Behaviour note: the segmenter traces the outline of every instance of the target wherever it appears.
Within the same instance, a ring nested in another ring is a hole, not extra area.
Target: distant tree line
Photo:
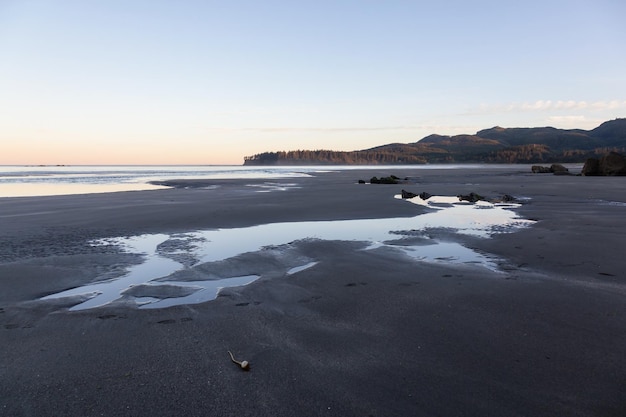
[[[327,165],[334,164],[338,165],[379,164],[391,165],[394,164],[424,164],[428,161],[423,157],[412,155],[408,155],[385,151],[376,151],[372,150],[343,152],[344,151],[318,150],[296,150],[293,151],[265,152],[244,158],[244,165],[305,165],[316,164]]]
[[[552,152],[548,146],[534,144],[516,146],[478,154],[466,153],[425,151],[421,154],[413,154],[394,152],[365,150],[348,152],[325,150],[305,150],[270,152],[265,152],[244,158],[244,165],[405,165],[435,163],[538,163],[563,162],[575,163],[584,161],[588,158],[598,158],[610,152],[626,153],[626,147],[604,147],[591,150],[571,149],[558,152]]]
[[[626,147],[601,148],[597,148],[590,150],[572,149],[554,152],[548,147],[544,145],[524,145],[500,150],[489,153],[482,158],[477,162],[494,163],[548,163],[561,162],[578,163],[583,162],[589,158],[598,158],[612,151],[620,153],[626,152]]]

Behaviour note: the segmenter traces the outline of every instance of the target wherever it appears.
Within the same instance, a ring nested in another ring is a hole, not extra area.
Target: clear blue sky
[[[626,4],[623,0],[429,1],[364,0],[360,1],[260,1],[0,0],[0,164],[63,164],[166,163],[241,164],[244,156],[266,151],[304,149],[358,150],[393,142],[414,142],[431,133],[447,134],[470,133],[493,126],[514,127],[548,126],[590,129],[607,120],[626,116]]]

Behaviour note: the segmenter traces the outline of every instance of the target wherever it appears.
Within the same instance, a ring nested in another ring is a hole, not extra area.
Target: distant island
[[[385,164],[389,165],[404,164],[488,163],[540,163],[563,162],[578,163],[583,162],[588,158],[598,158],[612,151],[620,153],[626,153],[626,117],[605,122],[593,130],[571,129],[567,130],[550,127],[530,128],[507,128],[495,127],[480,131],[473,135],[468,134],[451,136],[433,134],[413,143],[393,143],[363,150],[352,151],[308,150],[265,152],[244,158],[244,165],[322,165],[339,164],[364,165]]]

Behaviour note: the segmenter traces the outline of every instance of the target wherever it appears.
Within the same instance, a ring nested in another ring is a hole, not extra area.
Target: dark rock
[[[401,192],[401,198],[404,199],[410,199],[418,196],[417,194],[407,191],[403,189]]]
[[[482,196],[473,192],[469,193],[471,194],[465,195],[459,195],[457,196],[460,202],[461,201],[467,201],[473,203],[477,202],[478,201],[484,200],[486,199]]]
[[[600,163],[599,159],[595,158],[588,158],[585,163],[582,169],[581,174],[581,175],[586,176],[594,176],[601,175],[600,172]]]
[[[532,172],[535,173],[551,173],[550,168],[551,167],[546,167],[537,165],[533,165],[531,169]]]
[[[375,177],[375,176],[370,179],[370,183],[373,184],[398,184],[399,182],[399,178],[395,176],[392,175],[388,177],[383,177],[379,178]]]
[[[626,176],[626,157],[616,152],[611,152],[599,159],[591,158],[586,161],[581,172],[581,175],[590,176]]]
[[[553,164],[549,167],[536,165],[532,166],[531,171],[534,173],[553,173],[557,175],[565,175],[569,174],[569,170],[567,168],[560,164]]]
[[[405,190],[403,188],[402,193],[402,198],[405,199],[410,199],[415,197],[419,197],[423,200],[428,200],[432,195],[426,192],[421,192],[420,194],[416,194]]]
[[[513,196],[506,194],[505,194],[500,197],[491,199],[490,202],[493,203],[511,203],[516,201],[516,198]]]
[[[614,152],[611,152],[607,155],[603,156],[600,160],[600,168],[602,175],[611,176],[622,176],[626,175],[626,157],[618,153]]]
[[[569,170],[567,168],[560,164],[552,164],[549,171],[556,174],[557,173],[569,172]]]
[[[366,184],[366,181],[365,181],[361,179],[357,181],[359,182],[357,183],[362,184]]]

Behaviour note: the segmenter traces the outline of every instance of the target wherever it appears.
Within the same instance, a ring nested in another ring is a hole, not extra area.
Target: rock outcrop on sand
[[[475,203],[479,201],[484,201],[485,197],[473,192],[468,193],[470,194],[464,195],[456,195],[460,202],[461,201],[466,201],[471,203]]]
[[[475,203],[479,201],[487,201],[493,203],[510,203],[516,201],[515,197],[508,194],[493,198],[487,198],[474,192],[470,192],[469,194],[465,195],[456,195],[460,202],[465,201],[471,203]],[[401,199],[411,199],[417,197],[421,198],[423,200],[427,200],[434,196],[427,192],[422,192],[418,194],[402,189],[401,192]]]
[[[402,191],[401,189],[401,195],[402,199],[409,199],[417,197],[419,197],[423,200],[428,200],[432,195],[426,192],[422,192],[418,194],[412,193],[414,192],[407,191],[403,189]]]
[[[400,178],[394,175],[391,175],[387,177],[383,177],[379,178],[375,176],[370,179],[370,183],[373,184],[398,184],[400,179]]]
[[[586,176],[622,176],[626,175],[626,157],[616,152],[611,152],[599,159],[593,158],[589,158],[585,163],[581,172],[581,175]]]
[[[567,168],[560,164],[552,164],[550,167],[537,165],[533,165],[531,169],[533,173],[552,173],[556,175],[565,175],[569,174],[569,170]]]

